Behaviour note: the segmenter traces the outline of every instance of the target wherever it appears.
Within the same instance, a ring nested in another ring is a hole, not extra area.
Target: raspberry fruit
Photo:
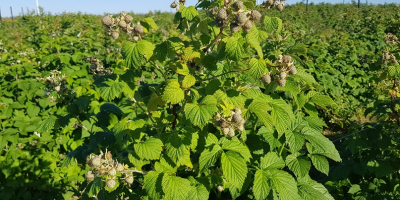
[[[177,6],[176,2],[175,1],[169,6],[172,8],[176,8]]]
[[[231,6],[237,11],[244,9],[244,3],[241,1],[235,1],[233,5]]]
[[[245,129],[244,128],[244,124],[240,124],[237,128],[237,129],[239,132],[243,132]]]
[[[110,15],[106,15],[108,16],[104,16],[102,19],[103,26],[104,25],[109,27],[113,25],[114,20],[112,16]]]
[[[113,39],[118,39],[119,36],[119,32],[117,31],[113,31],[112,30],[111,35]]]
[[[222,20],[218,18],[216,18],[215,21],[216,26],[219,27],[223,27],[225,24],[224,20]]]
[[[124,170],[124,165],[120,163],[118,163],[116,167],[116,169],[119,173],[120,172]]]
[[[285,87],[286,83],[286,79],[279,79],[277,80],[278,84],[282,87]]]
[[[293,75],[297,74],[297,69],[294,65],[290,68],[289,73],[289,74]]]
[[[251,21],[249,20],[247,20],[243,26],[243,28],[247,33],[250,32],[253,27],[253,25]]]
[[[134,32],[138,34],[143,34],[144,32],[143,26],[139,24],[137,24],[134,28]]]
[[[111,160],[112,158],[112,156],[111,151],[107,151],[106,155],[105,156],[107,160]]]
[[[287,75],[287,73],[285,72],[280,72],[279,77],[281,79],[286,79]]]
[[[218,185],[217,188],[218,192],[222,193],[224,189],[222,185]]]
[[[232,33],[238,32],[239,31],[241,27],[239,25],[235,24],[230,24],[230,29]]]
[[[133,17],[130,15],[125,15],[125,22],[128,24],[133,22]]]
[[[263,2],[263,6],[269,9],[274,5],[275,1],[276,0],[267,0]]]
[[[227,12],[225,8],[221,8],[223,9],[220,9],[217,15],[218,18],[222,20],[228,19],[226,18],[228,17]]]
[[[250,19],[253,20],[257,21],[261,19],[262,15],[259,11],[255,10],[254,9],[251,13]]]
[[[90,182],[94,180],[94,175],[92,171],[91,170],[89,171],[85,174],[85,178],[87,182]]]
[[[130,185],[134,182],[134,178],[133,175],[130,175],[125,178],[125,182]]]
[[[109,189],[113,189],[115,187],[116,183],[114,179],[108,179],[106,182],[106,184]]]
[[[232,118],[232,122],[236,123],[237,124],[241,124],[245,121],[244,120],[240,113],[235,113]]]
[[[292,57],[289,55],[284,55],[282,58],[282,62],[285,63],[291,63],[292,61]]]
[[[92,167],[99,167],[101,164],[101,158],[97,156],[93,158],[92,159],[91,161]]]
[[[179,2],[182,6],[183,5],[186,3],[186,0],[179,0]]]
[[[229,134],[230,130],[230,128],[223,128],[221,129],[224,135],[227,136]]]
[[[247,20],[247,15],[244,13],[238,13],[235,18],[236,23],[241,26],[245,24]]]
[[[284,7],[284,3],[278,3],[276,6],[277,10],[282,11],[283,11]]]
[[[261,78],[263,79],[261,79],[263,83],[268,85],[269,84],[272,82],[272,78],[271,78],[270,74],[266,74]]]
[[[229,129],[228,136],[232,138],[235,136],[235,132],[234,128],[230,127]]]
[[[116,169],[115,168],[111,168],[108,172],[108,174],[112,176],[116,176]]]

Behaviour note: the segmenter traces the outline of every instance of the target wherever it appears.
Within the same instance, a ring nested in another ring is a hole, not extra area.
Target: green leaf
[[[101,177],[97,177],[90,183],[90,187],[88,193],[89,196],[98,196],[96,195],[100,192],[101,188],[101,184],[102,180]]]
[[[310,102],[314,102],[313,103],[320,106],[324,108],[328,108],[327,107],[336,105],[336,104],[329,96],[325,95],[314,95],[310,100]]]
[[[141,40],[136,43],[130,42],[128,41],[123,44],[121,51],[122,55],[126,62],[127,67],[131,68],[135,68],[139,67],[144,57],[147,61],[153,55],[153,51],[155,47],[152,43],[145,40]]]
[[[276,32],[278,35],[281,31],[283,26],[282,24],[282,20],[280,18],[276,17],[271,17],[265,16],[264,23],[265,27],[267,32],[270,33]]]
[[[340,162],[341,160],[340,156],[333,143],[319,132],[309,127],[305,127],[301,132],[302,137],[309,141],[310,142],[312,147],[311,148],[308,144],[307,148],[310,153],[323,155],[335,161]]]
[[[187,137],[184,135],[176,134],[172,134],[166,143],[166,154],[177,164],[184,164],[180,162],[185,160],[185,156],[189,155],[190,153],[189,149],[192,141],[191,140],[192,138]]]
[[[312,200],[316,199],[321,200],[333,200],[335,199],[331,196],[323,185],[315,181],[311,180],[305,181],[301,179],[299,179],[299,183],[298,188],[300,196],[304,199],[308,200]]]
[[[258,79],[259,78],[261,78],[264,74],[268,72],[267,68],[266,67],[266,63],[264,59],[260,59],[252,58],[249,63],[250,70],[249,71],[250,75]]]
[[[361,189],[360,185],[356,184],[353,184],[349,190],[348,193],[351,194],[355,194],[359,192],[360,190],[361,192]]]
[[[290,128],[290,129],[285,132],[285,136],[288,143],[291,151],[294,152],[296,152],[302,148],[305,142],[305,139],[299,133],[306,125],[307,127],[307,122],[306,122],[300,117],[299,116],[296,120],[292,121]]]
[[[257,170],[255,174],[254,180],[253,191],[256,200],[262,200],[266,199],[271,189],[271,186],[269,182],[270,177],[268,175],[264,170]]]
[[[205,126],[212,118],[217,109],[216,105],[217,103],[216,99],[212,96],[209,95],[204,98],[200,104],[191,103],[187,103],[185,106],[184,111],[186,116],[189,120],[191,122],[195,125],[200,127],[201,128]]]
[[[148,174],[144,175],[144,188],[149,196],[153,199],[161,199],[162,194],[163,196],[162,184],[164,175],[163,173],[159,173],[155,171],[150,171]]]
[[[168,84],[165,88],[165,90],[161,99],[167,103],[176,104],[180,102],[184,99],[185,95],[183,90],[180,87],[180,85],[178,81],[176,80],[170,80]]]
[[[280,99],[276,99],[271,102],[272,109],[272,113],[271,113],[274,125],[275,126],[277,130],[279,135],[278,138],[280,138],[288,128],[294,118],[294,115],[290,106],[284,100]]]
[[[311,168],[311,164],[307,157],[303,156],[298,156],[291,154],[286,157],[286,164],[289,168],[290,170],[294,172],[294,174],[298,177],[303,177],[308,175],[309,171]]]
[[[272,128],[273,126],[273,121],[272,117],[267,111],[271,110],[271,108],[269,104],[264,102],[256,101],[255,101],[250,104],[248,109],[257,116],[260,121],[266,126]]]
[[[270,170],[266,171],[271,178],[275,188],[278,193],[279,199],[286,200],[298,200],[302,198],[299,196],[298,191],[297,184],[294,178],[287,172],[280,170]]]
[[[162,187],[165,194],[164,198],[162,199],[169,200],[186,200],[192,188],[190,185],[190,181],[186,179],[180,177],[172,176],[164,176],[162,182]]]
[[[185,18],[190,21],[194,19],[195,17],[199,15],[199,13],[194,6],[184,7],[186,6],[181,5],[179,9],[180,9],[181,14],[183,18]]]
[[[100,94],[103,99],[107,101],[111,101],[118,97],[122,94],[125,84],[124,83],[112,80],[107,80],[109,81],[105,81],[102,85],[101,83],[100,92]]]
[[[106,103],[104,104],[100,107],[100,111],[114,114],[119,117],[123,117],[121,116],[124,114],[122,110],[119,107],[114,104],[110,103]]]
[[[42,133],[42,132],[46,132],[54,128],[55,128],[56,122],[58,125],[58,118],[56,116],[52,115],[50,116],[40,124],[37,130],[37,132]]]
[[[188,74],[190,75],[186,75],[183,80],[182,83],[182,88],[185,89],[192,87],[195,83],[196,82],[196,78],[192,75]]]
[[[241,188],[243,185],[248,171],[247,167],[246,162],[238,153],[232,151],[228,151],[228,152],[222,154],[221,160],[222,168],[225,177],[230,183],[234,185],[238,188]]]
[[[217,160],[221,155],[223,152],[222,148],[217,144],[212,144],[204,149],[202,153],[200,154],[199,163],[199,173],[203,172],[204,170],[209,168],[210,166],[214,165]]]
[[[388,73],[389,77],[395,77],[397,75],[397,71],[395,66],[388,66]]]
[[[157,30],[158,28],[157,24],[155,22],[152,18],[149,17],[142,19],[140,23],[146,30],[147,33],[150,29],[150,28],[154,28],[152,29]]]
[[[146,142],[136,144],[135,143],[134,148],[137,154],[141,159],[154,160],[159,159],[160,157],[160,155],[163,149],[163,144],[161,140],[156,138],[150,138],[145,141]]]
[[[268,152],[265,156],[261,158],[260,168],[264,170],[265,169],[280,169],[285,167],[285,163],[282,157],[278,156],[278,154],[274,152]]]
[[[223,40],[226,44],[225,50],[227,57],[228,58],[232,60],[236,61],[240,60],[243,55],[245,50],[244,49],[243,45],[244,43],[242,38],[240,37],[226,37],[228,38],[224,38]]]
[[[187,200],[208,200],[209,198],[209,193],[207,189],[204,185],[199,185],[196,187],[192,187],[192,188],[189,192],[189,197],[188,195]]]
[[[327,175],[329,174],[329,163],[325,156],[310,154],[308,156],[310,157],[315,168],[319,171]]]
[[[247,162],[250,162],[250,158],[252,157],[250,151],[246,145],[244,143],[240,142],[238,138],[236,137],[235,137],[230,140],[225,141],[222,145],[222,149],[227,150],[233,151],[240,154]]]

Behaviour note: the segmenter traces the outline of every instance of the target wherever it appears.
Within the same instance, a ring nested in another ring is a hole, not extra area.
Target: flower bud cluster
[[[207,11],[209,16],[215,17],[215,23],[217,27],[222,27],[226,26],[230,23],[230,29],[232,33],[236,32],[242,29],[249,33],[253,26],[252,21],[257,21],[261,19],[262,15],[259,11],[255,10],[246,10],[243,1],[234,1],[232,4],[232,0],[225,0],[224,6],[220,9],[217,7],[212,8]]]
[[[103,75],[113,74],[113,72],[112,70],[104,69],[103,65],[101,64],[100,60],[99,60],[95,57],[90,57],[86,59],[91,63],[89,67],[88,68],[89,73],[93,73],[94,74],[94,78],[98,78],[96,77]]]
[[[384,39],[386,44],[397,44],[399,42],[398,38],[394,35],[390,33],[388,33],[385,37]]]
[[[105,179],[106,185],[109,189],[115,189],[116,185],[117,176],[121,174],[125,175],[124,182],[129,185],[130,185],[134,182],[134,178],[132,173],[127,170],[125,170],[125,166],[121,163],[120,163],[115,160],[113,160],[112,155],[110,151],[106,151],[106,153],[103,157],[103,151],[98,155],[91,155],[86,159],[86,163],[92,168],[85,174],[85,178],[87,182],[91,182],[97,177],[102,177],[102,179]]]
[[[266,8],[270,9],[274,7],[278,10],[282,12],[285,6],[285,0],[265,0],[262,5],[265,9]]]
[[[290,55],[279,55],[279,59],[275,61],[275,62],[272,66],[276,67],[274,69],[268,73],[264,74],[264,75],[261,79],[262,82],[267,85],[276,80],[278,84],[283,88],[286,84],[286,80],[289,75],[293,75],[297,74],[297,68],[294,66],[293,59]]]
[[[121,29],[129,35],[131,36],[143,34],[144,30],[142,25],[139,23],[135,25],[133,23],[133,17],[125,12],[121,12],[120,16],[119,16],[115,18],[111,15],[107,15],[102,18],[102,22],[104,26],[106,26],[109,35],[111,35],[113,39],[118,39],[120,33],[119,29]]]
[[[172,8],[177,8],[179,4],[180,5],[185,5],[186,1],[187,0],[179,0],[178,2],[176,1],[172,2],[170,6]]]
[[[50,73],[51,75],[47,77],[43,78],[37,78],[37,80],[42,81],[44,81],[48,91],[45,91],[45,94],[49,96],[52,91],[56,91],[58,93],[63,93],[67,92],[66,81],[67,77],[65,75],[61,75],[61,72],[56,70],[52,70]]]
[[[220,127],[224,135],[230,137],[234,137],[235,135],[235,130],[240,131],[238,132],[243,132],[244,130],[245,121],[243,117],[241,116],[242,112],[239,108],[236,108],[234,112],[233,110],[232,113],[230,116],[221,116],[219,113],[215,118],[215,125],[218,127]]]

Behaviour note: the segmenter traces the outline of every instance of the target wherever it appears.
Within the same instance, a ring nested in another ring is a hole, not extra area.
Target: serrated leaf
[[[340,156],[333,143],[319,132],[314,129],[309,127],[305,127],[301,132],[302,137],[309,141],[311,144],[312,148],[307,147],[308,151],[313,154],[318,154],[323,155],[335,161],[340,162],[341,160]]]
[[[46,132],[54,128],[55,128],[55,126],[58,122],[58,118],[56,116],[52,115],[50,116],[40,124],[37,130],[37,132],[42,133],[42,132]]]
[[[313,187],[316,186],[316,185],[314,181],[299,181],[298,190],[301,197],[306,200],[312,200],[316,199],[321,200],[333,200],[333,198],[328,194],[326,190],[324,191],[319,189],[318,186],[315,188]],[[325,191],[326,191],[329,196],[325,195]],[[330,196],[331,198],[329,198],[329,197]]]
[[[272,152],[268,152],[265,156],[261,158],[260,168],[264,170],[265,169],[280,169],[285,167],[285,163],[283,159],[276,154],[278,153]]]
[[[298,191],[297,184],[294,178],[288,173],[284,171],[280,170],[268,170],[267,172],[270,177],[271,177],[273,184],[275,188],[278,193],[279,199],[286,200],[298,200],[302,198],[298,195]]]
[[[141,40],[136,43],[130,42],[128,41],[123,44],[121,51],[122,55],[126,62],[127,67],[132,68],[136,68],[140,65],[143,60],[144,59],[148,60],[153,55],[153,51],[155,47],[152,43],[145,40]]]
[[[146,30],[147,33],[150,29],[151,28],[155,30],[158,30],[158,26],[157,25],[153,19],[149,17],[142,19],[140,23]]]
[[[129,161],[138,169],[141,170],[142,166],[143,166],[150,163],[150,161],[141,159],[139,157],[135,152],[131,152],[133,153],[129,153],[128,156]]]
[[[167,103],[176,104],[180,102],[184,99],[185,95],[183,90],[180,87],[180,85],[178,81],[176,80],[170,80],[168,84],[165,88],[165,90],[161,99]]]
[[[226,141],[222,143],[222,149],[227,150],[233,151],[240,154],[247,162],[250,162],[250,158],[252,157],[250,151],[246,145],[246,144],[243,143],[239,141],[240,140],[236,137]]]
[[[122,94],[125,84],[117,81],[109,80],[101,84],[100,91],[101,98],[102,98],[107,101],[111,101],[118,97]]]
[[[271,189],[271,186],[269,182],[270,177],[268,175],[264,170],[257,170],[255,174],[253,188],[253,192],[256,199],[257,200],[262,200],[266,199]]]
[[[360,185],[357,184],[353,184],[349,190],[348,193],[353,194],[355,194],[359,192],[360,190],[361,192],[361,188]]]
[[[155,171],[151,171],[145,175],[144,176],[144,188],[149,196],[153,199],[161,199],[162,194],[163,196],[162,183],[164,175],[163,173],[159,173]]]
[[[145,141],[146,142],[136,144],[135,143],[134,148],[137,154],[141,159],[154,160],[159,159],[161,153],[163,149],[163,144],[161,140],[156,138],[150,138]]]
[[[249,106],[249,111],[253,112],[264,125],[268,127],[273,127],[273,121],[272,117],[267,111],[271,109],[270,105],[264,102],[257,101],[253,101]]]
[[[106,103],[104,104],[100,107],[100,111],[114,114],[119,117],[123,117],[121,116],[124,114],[122,110],[119,107],[114,104],[110,103]]]
[[[200,58],[201,54],[197,51],[195,51],[194,52],[193,47],[190,47],[186,48],[183,52],[182,58],[184,62],[185,60],[186,62],[191,61],[196,58]]]
[[[240,60],[244,53],[244,49],[243,45],[244,43],[242,38],[234,37],[228,37],[223,39],[223,40],[226,44],[225,49],[226,56],[230,59],[236,61]]]
[[[268,71],[266,67],[266,63],[264,59],[260,59],[252,58],[249,63],[249,74],[254,77],[258,79],[262,77],[264,74],[268,72]]]
[[[204,149],[202,153],[200,154],[199,163],[199,173],[203,172],[204,170],[209,168],[210,166],[214,165],[218,158],[219,158],[223,151],[221,147],[217,144],[212,144]]]
[[[95,196],[100,192],[101,188],[101,184],[102,180],[101,177],[96,177],[90,184],[89,190],[88,191],[88,195],[92,197],[93,196]]]
[[[181,15],[184,19],[185,18],[190,21],[194,19],[195,17],[199,15],[198,11],[197,10],[194,6],[184,7],[186,6],[181,5],[179,9],[181,13]]]
[[[171,69],[175,71],[178,74],[184,75],[185,76],[189,74],[189,69],[186,64],[178,62],[174,62],[170,63],[170,65]]]
[[[315,79],[311,74],[307,73],[304,71],[298,69],[298,73],[294,75],[291,75],[292,77],[299,79],[307,84],[312,86],[314,85],[318,85],[318,84]]]
[[[298,177],[303,177],[308,175],[309,171],[311,168],[311,164],[307,157],[302,156],[298,156],[298,157],[292,154],[286,157],[286,164],[289,168],[290,170],[294,172],[294,174]]]
[[[327,175],[329,174],[329,163],[325,156],[310,154],[308,156],[310,157],[313,164],[316,169],[321,172]]]
[[[296,120],[292,121],[290,128],[290,129],[285,132],[285,136],[288,143],[291,151],[294,152],[296,152],[302,148],[305,142],[305,140],[299,133],[303,128],[307,126],[307,122],[306,122],[300,117],[299,116]]]
[[[200,127],[201,128],[205,126],[212,118],[217,109],[216,105],[217,103],[216,99],[212,96],[209,95],[204,98],[200,104],[191,103],[187,103],[185,106],[184,111],[187,118],[195,125]]]
[[[181,162],[181,161],[185,161],[185,156],[186,156],[190,154],[189,148],[190,150],[191,141],[192,143],[191,138],[187,137],[184,135],[176,134],[172,134],[166,143],[166,153],[179,167],[179,164],[186,164]]]
[[[185,76],[182,82],[182,88],[186,89],[191,87],[195,84],[196,80],[196,78],[192,75],[188,74],[190,75]]]
[[[278,130],[279,138],[282,136],[290,125],[293,119],[294,119],[294,115],[291,109],[291,108],[284,100],[280,99],[275,99],[270,103],[272,108],[272,113],[271,113],[273,121],[274,127],[275,125],[277,132]]]
[[[188,195],[187,200],[208,200],[209,198],[209,193],[207,189],[204,185],[199,185],[196,187],[192,187],[192,188],[189,192],[189,197]]]
[[[230,183],[234,185],[238,188],[241,188],[243,185],[248,171],[247,167],[246,162],[238,153],[232,151],[228,151],[228,152],[222,154],[221,160],[222,168],[225,177]]]
[[[388,66],[388,73],[389,77],[395,77],[397,75],[397,71],[395,66]]]
[[[264,24],[267,32],[270,33],[276,32],[278,35],[281,31],[283,26],[282,24],[282,20],[280,18],[276,17],[271,17],[265,16],[264,20]]]
[[[325,95],[315,95],[310,99],[310,103],[311,102],[324,108],[328,108],[327,107],[336,105],[336,104],[329,96]]]
[[[164,176],[162,182],[162,187],[165,194],[164,198],[162,199],[169,200],[186,200],[192,188],[190,185],[190,181],[186,179],[180,177],[172,176]]]

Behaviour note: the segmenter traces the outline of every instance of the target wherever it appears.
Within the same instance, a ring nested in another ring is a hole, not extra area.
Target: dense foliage
[[[266,1],[263,5],[255,6],[255,1],[201,0],[194,6],[185,5],[185,0],[170,4],[177,13],[150,13],[142,16],[129,13],[101,16],[81,14],[43,15],[39,16],[29,15],[14,21],[4,20],[0,25],[0,194],[2,199],[180,199],[399,199],[399,151],[400,101],[399,88],[400,66],[397,61],[400,57],[400,44],[396,36],[400,36],[400,8],[394,4],[377,6],[365,5],[359,9],[354,5],[311,4],[306,12],[304,3],[288,6],[283,2]]]

